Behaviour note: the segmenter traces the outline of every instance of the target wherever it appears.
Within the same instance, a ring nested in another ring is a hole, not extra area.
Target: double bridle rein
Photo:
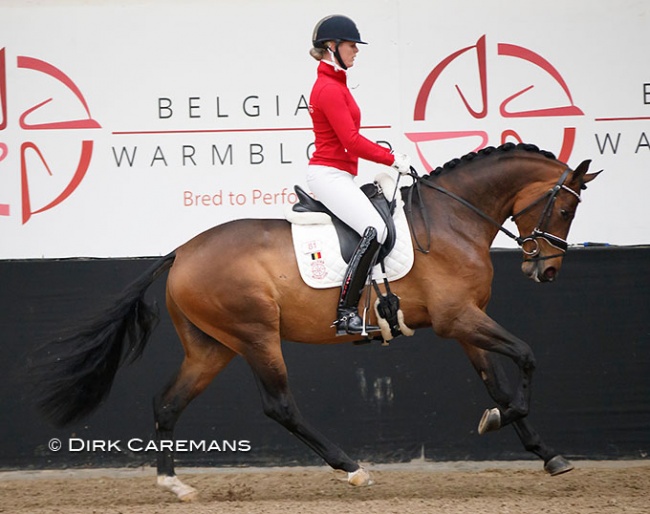
[[[484,212],[460,196],[421,177],[411,167],[411,175],[415,183],[409,188],[407,200],[406,212],[412,219],[412,200],[414,189],[418,196],[421,214],[425,224],[427,235],[427,243],[426,248],[421,245],[410,223],[412,236],[418,247],[418,250],[425,254],[429,252],[431,243],[430,239],[429,224],[421,197],[420,186],[423,184],[452,198],[471,210],[495,226],[519,245],[525,255],[524,261],[548,259],[564,255],[568,247],[567,241],[546,231],[558,193],[562,190],[567,191],[581,201],[580,195],[566,185],[565,182],[571,170],[567,167],[555,185],[535,201],[511,216],[512,221],[546,200],[546,203],[537,223],[531,234],[523,237],[517,236]],[[539,256],[540,250],[538,239],[543,239],[549,244],[561,252],[548,256]],[[524,244],[533,241],[534,247],[531,251],[524,249]]]

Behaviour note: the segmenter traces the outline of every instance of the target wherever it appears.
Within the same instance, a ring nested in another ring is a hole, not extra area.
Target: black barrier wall
[[[592,459],[648,458],[650,440],[650,248],[571,248],[557,283],[536,285],[519,272],[520,253],[513,250],[493,251],[495,279],[489,313],[498,322],[531,345],[538,359],[530,418],[547,442],[569,458]],[[154,462],[153,448],[147,448],[153,438],[151,397],[164,386],[181,361],[182,351],[164,307],[164,278],[150,288],[150,297],[161,303],[161,321],[142,359],[119,372],[109,399],[88,419],[62,430],[48,426],[25,399],[23,367],[27,351],[65,326],[106,308],[111,298],[150,264],[150,259],[120,260],[0,261],[0,468],[149,465]],[[485,408],[495,407],[457,343],[437,338],[431,330],[419,330],[414,337],[397,339],[390,344],[313,346],[288,343],[283,344],[293,390],[304,416],[355,459],[373,462],[401,462],[422,458],[430,460],[530,459],[510,427],[480,437],[476,426]],[[177,427],[177,438],[187,442],[176,455],[180,465],[321,465],[321,461],[281,427],[263,415],[253,377],[241,359],[236,359],[184,413]],[[55,439],[63,446],[57,450]]]

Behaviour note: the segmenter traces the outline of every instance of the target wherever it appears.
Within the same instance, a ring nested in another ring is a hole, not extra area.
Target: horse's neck
[[[498,224],[502,225],[513,213],[514,204],[518,195],[527,185],[541,180],[542,169],[534,159],[515,160],[497,159],[480,162],[475,161],[472,165],[452,170],[440,177],[439,184],[460,196]],[[499,229],[495,226],[493,231],[484,234],[488,244],[492,242]],[[458,213],[467,208],[459,203],[454,207]]]
[[[473,205],[496,221],[501,224],[512,214],[514,202],[518,194],[529,179],[524,179],[525,175],[517,170],[510,166],[499,167],[495,165],[483,169],[468,167],[455,173],[450,173],[445,181],[449,184],[449,188],[455,191]]]

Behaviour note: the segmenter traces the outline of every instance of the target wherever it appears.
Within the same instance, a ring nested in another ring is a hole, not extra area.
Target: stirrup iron
[[[339,308],[338,312],[339,316],[337,320],[333,322],[332,326],[337,328],[336,336],[353,335],[360,335],[366,337],[371,332],[377,332],[382,331],[380,327],[366,324],[364,312],[364,319],[358,313],[357,309],[351,309]]]

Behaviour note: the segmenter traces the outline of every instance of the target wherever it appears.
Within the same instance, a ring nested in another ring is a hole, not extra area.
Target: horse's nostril
[[[552,281],[556,278],[557,272],[556,268],[552,267],[549,267],[545,269],[544,273],[544,277],[545,277],[547,281]]]

